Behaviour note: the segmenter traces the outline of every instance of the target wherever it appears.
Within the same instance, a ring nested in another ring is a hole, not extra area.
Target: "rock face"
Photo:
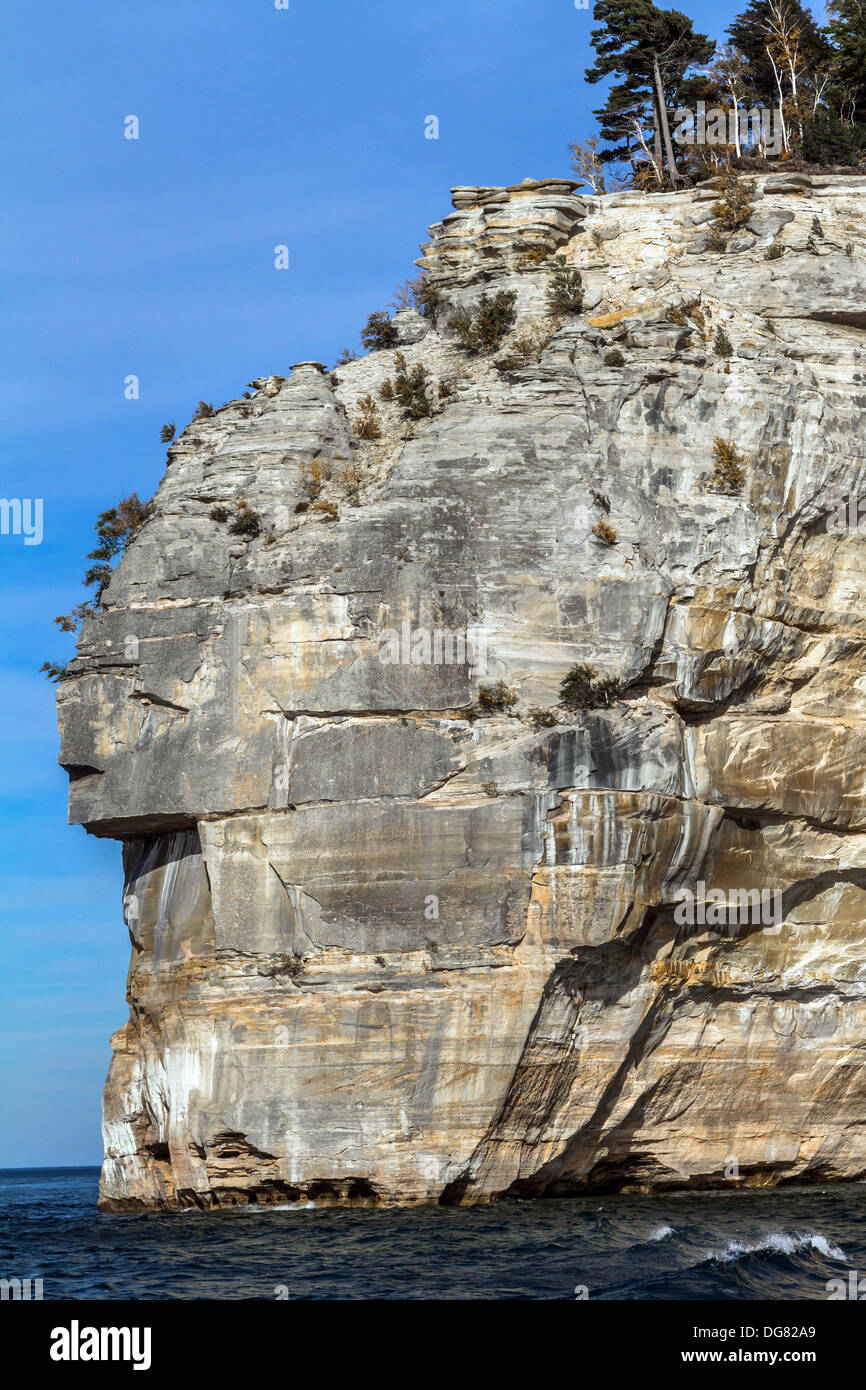
[[[722,252],[706,249],[707,193],[579,197],[567,180],[454,191],[454,211],[432,230],[420,261],[440,299],[434,315],[397,314],[399,344],[335,370],[304,362],[187,428],[172,447],[152,515],[128,548],[58,693],[63,763],[70,772],[70,820],[124,842],[125,915],[132,942],[128,1021],[116,1034],[104,1101],[103,1208],[217,1206],[249,1201],[474,1202],[499,1196],[852,1178],[866,1169],[866,555],[856,504],[866,485],[866,178],[759,181],[751,225]],[[465,352],[449,320],[502,290],[516,292],[516,326],[493,352]],[[582,662],[623,687],[609,705],[553,713],[565,673]],[[551,252],[584,275],[584,308],[550,318]],[[402,354],[426,369],[431,415],[410,419],[393,390]],[[734,445],[746,471],[741,492],[713,490],[714,440]],[[699,906],[761,889],[778,910],[726,918]],[[475,714],[480,687],[512,686],[517,704]],[[713,350],[722,327],[733,355]],[[376,424],[362,428],[367,394]]]

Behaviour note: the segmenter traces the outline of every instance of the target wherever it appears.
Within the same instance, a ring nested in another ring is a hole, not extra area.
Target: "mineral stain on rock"
[[[866,485],[866,178],[828,176],[782,189],[760,180],[748,247],[726,256],[700,249],[695,193],[579,197],[568,180],[454,190],[454,212],[432,229],[420,262],[439,298],[434,314],[397,313],[398,344],[336,369],[305,362],[188,427],[174,444],[154,506],[86,627],[57,699],[72,821],[124,843],[130,1018],[116,1034],[104,1099],[103,1209],[290,1203],[485,1202],[500,1196],[853,1179],[866,1171],[866,678],[866,546],[858,527],[828,529],[824,518]],[[699,880],[722,890],[781,890],[785,916],[778,930],[679,925],[673,904]],[[382,662],[380,634],[411,628],[484,631],[487,675],[464,663]],[[465,351],[449,322],[499,292],[515,293],[515,323],[497,350]],[[621,683],[612,703],[538,721],[577,662]],[[550,316],[548,252],[583,276],[583,311]],[[735,444],[746,478],[732,493],[712,486],[714,441]],[[406,417],[392,381],[423,365],[431,413]],[[478,680],[507,683],[518,704],[478,714]],[[219,522],[242,504],[262,520],[244,531]],[[824,239],[810,249],[809,228],[819,202]],[[728,358],[712,351],[717,327],[734,347]],[[785,255],[764,257],[782,227]]]

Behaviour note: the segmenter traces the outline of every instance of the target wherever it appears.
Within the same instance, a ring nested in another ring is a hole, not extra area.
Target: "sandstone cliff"
[[[245,1201],[470,1202],[502,1195],[855,1177],[866,1172],[866,608],[866,544],[857,526],[827,526],[828,513],[866,490],[866,178],[775,176],[760,180],[753,218],[722,253],[707,246],[710,194],[577,196],[567,180],[454,190],[454,211],[432,230],[420,261],[440,299],[435,317],[398,313],[399,345],[336,369],[304,362],[187,428],[173,447],[152,514],[125,555],[58,694],[63,763],[70,772],[70,820],[124,842],[125,914],[132,942],[128,1021],[116,1034],[104,1101],[103,1207],[221,1206]],[[701,882],[720,890],[781,889],[783,921],[728,930],[675,921],[676,894]],[[467,354],[448,321],[498,291],[516,291],[517,325],[496,352]],[[527,712],[555,707],[564,674],[577,662],[622,682],[621,698],[541,724]],[[441,631],[484,639],[465,659],[382,660],[382,634]],[[393,392],[397,353],[427,369],[432,415],[409,421]],[[550,321],[551,251],[584,274],[584,309]],[[747,475],[741,493],[713,490],[714,440],[735,444]],[[475,717],[479,685],[504,680],[518,704]],[[379,437],[361,438],[366,395],[376,406]],[[712,349],[719,326],[734,347],[729,358]],[[617,533],[611,546],[592,531],[601,519]],[[246,508],[262,526],[234,524]]]

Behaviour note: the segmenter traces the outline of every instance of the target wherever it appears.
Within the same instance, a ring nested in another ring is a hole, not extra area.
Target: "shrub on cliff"
[[[478,709],[481,713],[488,714],[510,711],[517,702],[517,693],[502,680],[494,684],[479,686],[477,702]]]
[[[746,476],[744,461],[735,442],[717,437],[713,444],[714,469],[710,484],[713,490],[729,495],[738,495],[742,490]]]
[[[592,527],[592,534],[606,546],[612,546],[616,544],[617,538],[617,534],[614,528],[609,525],[609,523],[602,518]]]
[[[302,464],[300,469],[303,489],[308,503],[313,502],[318,499],[331,475],[330,466],[325,464],[321,459],[315,458],[308,464]]]
[[[551,278],[547,293],[547,299],[550,310],[554,315],[578,313],[582,310],[584,293],[583,280],[580,272],[576,269],[567,269],[563,256],[554,256],[554,263],[557,267]]]
[[[367,394],[358,401],[359,412],[352,424],[353,431],[360,439],[373,440],[378,439],[381,434],[381,424],[377,406],[371,396]]]
[[[432,403],[427,393],[429,378],[427,370],[420,362],[410,369],[402,352],[395,355],[395,375],[393,383],[393,393],[406,419],[420,419],[432,415]]]
[[[242,501],[237,504],[237,512],[228,527],[229,532],[236,535],[252,539],[260,535],[263,529],[261,515],[255,510],[249,507]]]
[[[499,291],[491,297],[483,293],[473,314],[462,309],[452,316],[448,325],[465,351],[475,354],[495,350],[513,326],[516,318],[515,304],[517,295],[515,291]]]
[[[430,280],[426,273],[422,273],[415,281],[411,282],[411,290],[413,305],[419,313],[426,317],[433,317],[440,306],[442,301],[440,292]]]
[[[726,358],[730,358],[733,354],[734,349],[730,339],[724,329],[720,325],[716,329],[713,344],[713,350],[716,355]]]
[[[214,404],[200,400],[192,417],[193,421],[214,417],[215,413]]]
[[[728,167],[718,180],[719,198],[713,207],[715,214],[717,227],[727,231],[736,231],[746,224],[754,211],[754,201],[756,186],[754,179],[742,179],[733,167]]]
[[[607,706],[622,695],[621,683],[618,679],[607,677],[598,678],[598,672],[595,667],[585,664],[576,664],[567,673],[560,686],[560,697],[562,705],[569,710],[578,710]]]
[[[526,365],[533,360],[538,360],[546,347],[561,327],[561,320],[557,317],[547,317],[536,321],[520,334],[511,339],[508,353],[496,360],[495,365],[498,370],[507,372]]]
[[[111,575],[113,561],[123,553],[141,526],[151,513],[153,505],[149,502],[144,505],[134,491],[115,506],[99,514],[95,528],[99,540],[95,549],[88,554],[87,558],[98,562],[85,572],[84,585],[97,585],[93,601],[95,607],[100,604],[103,591]]]
[[[161,442],[168,443],[174,441],[176,430],[176,425],[173,421],[163,425],[160,430],[160,438]]]
[[[93,596],[85,602],[75,606],[70,612],[54,617],[54,623],[62,632],[75,633],[85,617],[99,609],[104,591],[111,577],[113,561],[122,555],[153,510],[152,502],[142,503],[136,492],[132,492],[115,506],[99,513],[95,526],[98,542],[93,551],[89,552],[86,559],[97,562],[87,568],[82,582],[86,587],[95,586]],[[48,679],[61,680],[67,669],[54,663],[44,663],[39,671],[45,671]]]
[[[410,307],[423,316],[432,318],[441,302],[440,292],[432,283],[427,273],[423,272],[413,280],[405,280],[397,287],[392,305],[397,310]]]
[[[550,258],[551,252],[548,247],[539,245],[525,245],[516,248],[516,269],[525,270],[533,269],[545,264]]]
[[[548,728],[556,726],[557,720],[555,713],[551,710],[538,706],[531,708],[528,712],[529,721],[533,729],[537,731],[543,728]]]
[[[312,503],[312,510],[320,514],[321,520],[326,521],[339,520],[339,512],[337,506],[332,502],[325,500],[320,500]]]
[[[68,670],[68,663],[62,665],[45,661],[39,669],[39,673],[45,673],[46,678],[54,682],[59,682],[66,678]]]
[[[397,329],[387,312],[381,311],[372,313],[369,317],[361,334],[361,341],[366,350],[370,351],[387,349],[395,346],[399,340]]]

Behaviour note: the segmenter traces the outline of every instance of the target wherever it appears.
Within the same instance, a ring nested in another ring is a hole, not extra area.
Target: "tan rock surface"
[[[866,1170],[866,756],[866,547],[861,529],[827,530],[834,508],[866,487],[866,179],[827,178],[758,188],[751,249],[724,255],[703,250],[704,195],[579,197],[564,179],[454,192],[455,211],[433,229],[421,259],[442,299],[434,319],[397,316],[405,362],[428,368],[433,415],[410,423],[378,390],[395,372],[395,351],[379,351],[335,371],[305,362],[186,429],[173,447],[152,515],[126,553],[58,694],[63,764],[70,769],[70,820],[124,841],[126,918],[132,939],[128,1021],[116,1034],[104,1101],[103,1207],[221,1205],[250,1201],[484,1201],[500,1195],[861,1177]],[[516,291],[517,325],[498,353],[468,357],[447,325],[452,314],[499,290]],[[678,895],[701,884],[725,894],[779,891],[783,912],[774,923],[679,922]],[[386,663],[380,659],[384,631],[481,632],[485,661]],[[556,705],[561,680],[576,662],[623,681],[623,698],[536,728],[528,710]],[[547,251],[584,274],[584,311],[550,324]],[[747,467],[741,496],[710,489],[716,438],[735,442]],[[470,717],[480,684],[505,680],[519,696],[512,712]],[[263,516],[263,535],[241,538],[209,514],[242,501]],[[304,472],[317,460],[338,520],[308,506]],[[367,392],[378,401],[381,437],[362,441],[354,427]],[[602,515],[617,533],[608,548],[591,531]],[[713,354],[717,326],[733,341],[732,358]],[[764,259],[776,234],[785,254]]]

